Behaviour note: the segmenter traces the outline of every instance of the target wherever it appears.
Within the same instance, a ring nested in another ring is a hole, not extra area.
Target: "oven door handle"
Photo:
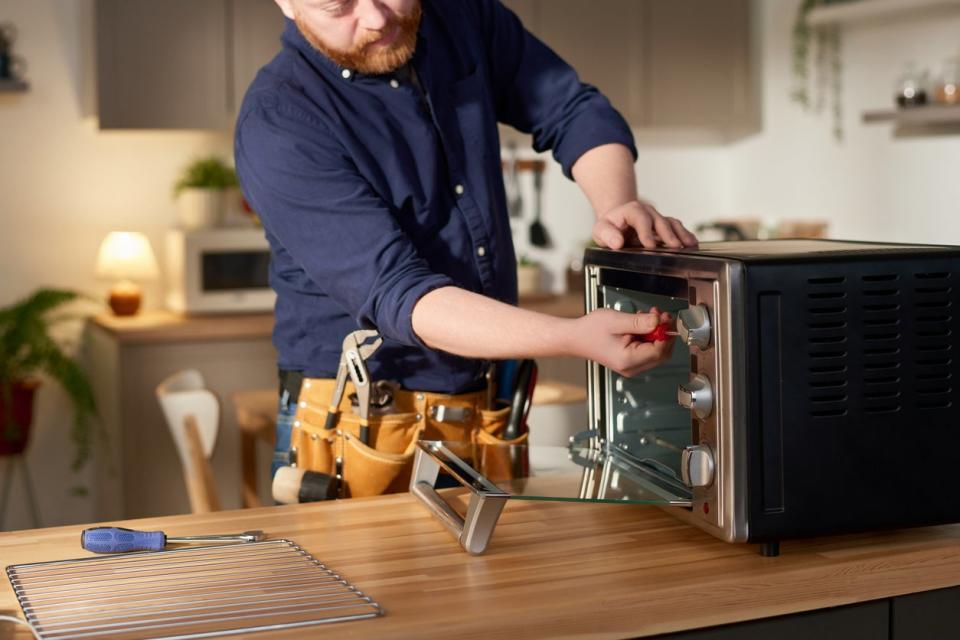
[[[486,550],[500,515],[509,495],[498,491],[491,491],[487,488],[478,488],[477,483],[472,483],[442,459],[451,453],[437,443],[419,442],[410,485],[410,492],[424,503],[430,511],[458,541],[463,549],[473,555],[480,555]],[[461,516],[434,488],[441,466],[450,472],[460,484],[470,490],[471,494],[465,517]]]

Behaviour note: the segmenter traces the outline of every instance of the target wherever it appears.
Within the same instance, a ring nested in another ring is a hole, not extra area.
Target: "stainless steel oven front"
[[[681,339],[675,341],[669,361],[629,379],[594,362],[588,364],[589,416],[592,447],[657,483],[675,490],[675,499],[667,503],[676,515],[730,542],[748,540],[744,485],[746,472],[743,425],[736,417],[744,414],[742,320],[742,268],[739,262],[692,255],[661,253],[653,255],[595,251],[589,253],[586,271],[586,312],[604,307],[625,312],[647,311],[654,306],[675,316]],[[595,488],[598,495],[610,490],[602,481]]]

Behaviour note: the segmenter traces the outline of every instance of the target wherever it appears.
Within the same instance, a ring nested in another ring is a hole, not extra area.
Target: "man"
[[[574,70],[524,29],[515,15],[495,0],[276,0],[287,19],[282,52],[261,71],[248,91],[236,127],[236,162],[243,191],[262,219],[273,253],[271,281],[278,294],[275,336],[287,400],[295,397],[300,377],[330,379],[336,372],[343,337],[360,327],[375,327],[386,340],[369,363],[372,378],[398,381],[405,389],[455,395],[481,390],[490,360],[569,356],[591,359],[628,376],[657,365],[670,352],[668,342],[647,343],[634,339],[668,318],[657,312],[630,314],[601,309],[576,320],[557,318],[516,308],[516,262],[507,218],[496,121],[533,134],[535,149],[551,149],[566,175],[579,184],[597,214],[592,237],[600,246],[693,247],[697,239],[679,222],[638,201],[633,163],[636,153],[629,127],[596,89],[580,83]],[[278,428],[278,465],[284,462],[290,409]]]

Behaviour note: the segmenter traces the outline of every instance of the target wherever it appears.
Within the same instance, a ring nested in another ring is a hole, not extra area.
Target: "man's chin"
[[[358,61],[352,68],[361,73],[369,75],[377,75],[390,73],[395,71],[408,63],[413,54],[413,51],[399,51],[389,48],[383,48],[386,50],[380,51],[372,51],[363,61]]]

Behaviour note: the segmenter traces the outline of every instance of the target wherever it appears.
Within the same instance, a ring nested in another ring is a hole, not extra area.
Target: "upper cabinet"
[[[758,71],[751,26],[750,0],[604,0],[598,3],[587,0],[503,0],[520,18],[528,28],[575,68],[583,81],[598,87],[639,133],[656,132],[703,135],[715,140],[732,139],[760,130]]]
[[[576,69],[582,80],[597,87],[631,123],[639,122],[643,115],[642,91],[643,77],[640,31],[643,23],[643,3],[635,0],[605,0],[601,3],[578,0],[545,0],[539,9],[537,31],[540,38],[553,48]]]
[[[759,129],[758,89],[751,54],[750,0],[645,0],[645,16],[642,40],[644,115],[640,126],[713,130],[735,136]]]
[[[283,18],[275,3],[267,0],[96,0],[97,76],[100,129],[230,129],[242,97],[255,72],[279,50]]]
[[[520,17],[524,24],[577,69],[582,80],[598,87],[638,132],[703,133],[718,139],[732,139],[760,129],[756,56],[752,48],[750,0],[503,0]],[[231,129],[244,93],[258,70],[278,51],[284,18],[273,0],[97,0],[98,89],[101,128],[172,128]]]
[[[274,0],[232,0],[232,31],[231,56],[233,63],[232,110],[234,114],[238,111],[244,95],[260,68],[270,61],[280,49],[280,38],[283,28],[283,15]]]

